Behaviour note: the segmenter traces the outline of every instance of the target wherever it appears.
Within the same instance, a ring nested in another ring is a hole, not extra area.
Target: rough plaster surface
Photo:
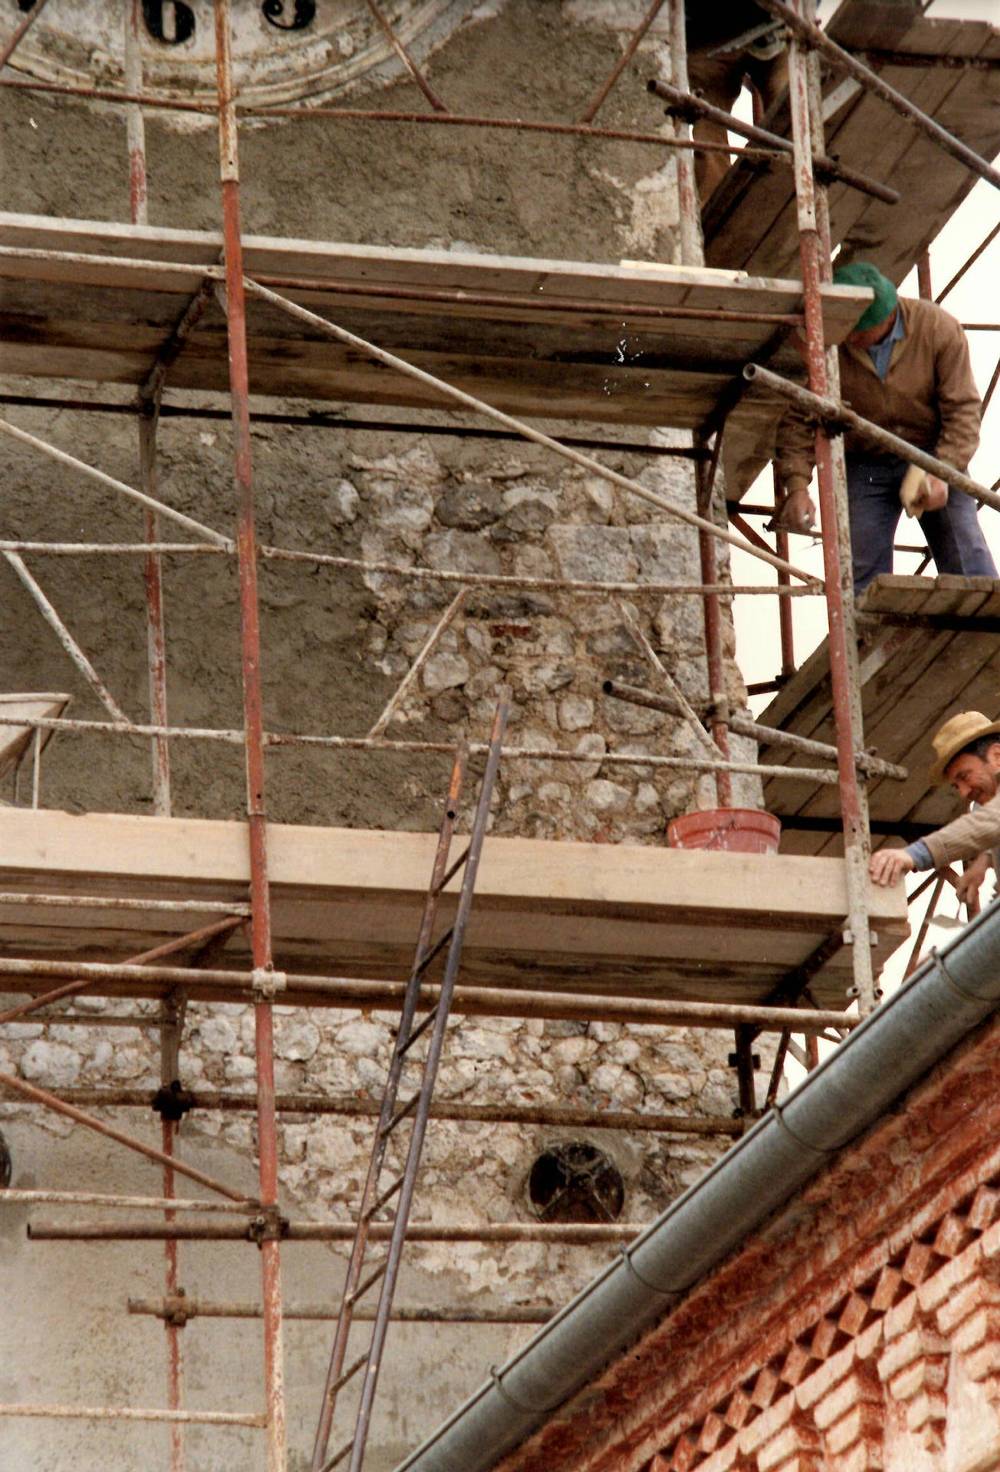
[[[241,146],[245,227],[270,233],[420,246],[459,246],[584,259],[673,258],[676,208],[672,166],[636,148],[450,129],[401,131],[315,121],[292,128],[246,129]],[[433,567],[581,578],[695,579],[698,549],[689,531],[530,446],[255,426],[252,445],[260,540]],[[604,677],[644,682],[649,673],[615,606],[553,594],[475,592],[438,647],[388,733],[405,739],[484,734],[501,682],[514,689],[511,743],[579,748],[593,758],[582,765],[510,763],[502,770],[493,827],[539,837],[661,843],[668,816],[712,801],[711,782],[602,761],[607,752],[674,753],[690,749],[684,728],[601,695]],[[260,576],[267,722],[272,729],[363,734],[382,709],[454,592],[447,587],[290,564],[264,564]],[[29,1311],[36,1329],[6,1373],[0,1400],[163,1404],[162,1334],[155,1320],[125,1318],[124,1297],[159,1291],[162,1249],[26,1243],[21,1210],[0,1217],[12,1291],[4,1302],[20,1339]],[[453,1023],[439,1088],[445,1097],[729,1114],[736,1093],[722,1037],[603,1025],[477,1020]],[[637,6],[514,0],[461,29],[432,59],[431,80],[455,109],[571,118],[607,71]],[[6,95],[0,129],[5,209],[108,219],[127,218],[124,130],[109,111]],[[269,758],[269,811],[276,820],[419,829],[435,827],[448,771],[442,759],[283,752]],[[166,564],[170,717],[180,725],[239,726],[241,719],[235,570],[220,558]],[[521,1329],[396,1327],[368,1468],[384,1472],[528,1331]],[[526,1221],[525,1177],[538,1152],[566,1131],[433,1123],[415,1215],[430,1220]],[[140,718],[147,708],[141,568],[136,561],[32,559],[32,569],[125,710]],[[423,1247],[410,1253],[400,1302],[560,1304],[597,1269],[606,1252],[525,1244],[508,1249]],[[138,510],[15,445],[4,445],[1,532],[22,538],[136,540],[142,533]],[[50,1087],[102,1082],[154,1087],[159,1077],[155,1032],[27,1023],[5,1030],[0,1065]],[[379,1090],[390,1046],[390,1016],[284,1014],[278,1009],[278,1089]],[[365,1164],[370,1124],[288,1117],[281,1125],[281,1182],[289,1215],[349,1215]],[[17,1183],[157,1191],[157,1170],[122,1159],[50,1117],[5,1105]],[[151,811],[148,754],[141,742],[57,737],[44,760],[43,803],[75,809]],[[166,1466],[166,1433],[159,1429],[0,1421],[0,1467],[134,1466]],[[229,426],[170,419],[159,432],[159,494],[172,505],[223,529],[233,524]],[[212,228],[219,219],[212,130],[171,130],[155,114],[147,119],[152,222]],[[104,714],[8,568],[0,567],[0,682],[5,689],[67,689],[78,717]],[[709,1140],[587,1131],[623,1172],[626,1219],[644,1221],[701,1172],[718,1150]],[[191,1404],[242,1409],[259,1403],[259,1326],[201,1320],[183,1332]],[[252,1089],[252,1017],[243,1007],[192,1008],[180,1063],[185,1083]],[[127,481],[138,477],[135,427],[125,418],[17,408],[16,422]],[[175,812],[238,817],[244,806],[239,750],[181,742],[174,746]],[[700,608],[692,598],[634,604],[660,657],[692,698],[706,693]],[[254,1141],[249,1115],[194,1115],[181,1127],[181,1151],[215,1174],[252,1184]],[[331,1328],[291,1323],[286,1334],[294,1470],[310,1440]],[[255,1249],[184,1245],[180,1278],[191,1295],[251,1299],[258,1293]],[[344,1259],[336,1250],[303,1245],[286,1251],[287,1299],[336,1299]],[[600,116],[608,125],[654,125],[641,82],[664,58],[655,31]],[[263,1464],[251,1433],[192,1430],[189,1466],[199,1472]],[[680,504],[694,505],[687,463],[608,454],[607,461]],[[401,84],[350,99],[403,108],[422,105],[414,88]],[[131,1126],[158,1139],[156,1122],[137,1112]],[[737,780],[735,801],[754,803],[755,785]],[[91,999],[79,1011],[98,1019],[104,1004]]]

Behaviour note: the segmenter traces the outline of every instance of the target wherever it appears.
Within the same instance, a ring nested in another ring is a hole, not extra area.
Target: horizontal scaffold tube
[[[755,740],[785,746],[790,749],[835,761],[837,756],[836,748],[828,744],[757,723],[746,713],[730,709],[727,713],[727,723],[732,730]],[[684,714],[679,703],[671,697],[609,679],[603,683],[604,693],[620,700],[677,716]],[[909,774],[906,768],[861,751],[854,756],[858,769],[867,775],[905,780]]]
[[[592,764],[596,761],[607,766],[654,767],[685,771],[721,771],[764,776],[779,776],[812,784],[837,785],[838,777],[832,769],[786,767],[747,762],[716,760],[709,756],[688,755],[677,757],[643,753],[607,752],[597,756],[592,752],[517,746],[502,748],[501,755],[506,762],[517,760]],[[39,717],[0,716],[0,729],[6,726],[132,737],[164,736],[173,739],[213,741],[243,747],[246,738],[242,729],[194,728]],[[378,750],[409,755],[424,753],[453,756],[454,746],[444,741],[395,741],[380,737],[350,737],[264,732],[263,743],[266,748],[308,748],[336,750]],[[468,749],[471,755],[484,755],[488,749],[484,742],[470,742]]]
[[[766,1031],[818,1033],[830,1028],[854,1028],[860,1019],[843,1011],[747,1004],[665,1001],[590,993],[573,995],[517,989],[457,986],[451,1010],[459,1014],[571,1020],[600,1020],[664,1026],[699,1026],[729,1029],[738,1024],[754,1025]],[[255,982],[250,973],[235,970],[104,963],[1,958],[0,976],[23,981],[68,978],[106,983],[117,994],[147,995],[157,987],[179,988],[193,1000],[241,1000],[253,995]],[[404,982],[274,973],[276,1000],[302,1006],[363,1007],[394,1011],[403,1003]],[[439,987],[428,984],[422,988],[419,1006],[423,1011],[437,1003]]]
[[[753,384],[778,394],[810,417],[833,429],[850,429],[874,445],[917,466],[974,499],[1000,511],[1000,494],[984,486],[951,465],[859,415],[839,400],[816,394],[760,365],[748,363],[743,370],[744,377]]]
[[[731,1117],[668,1114],[598,1109],[559,1105],[469,1104],[461,1100],[433,1100],[429,1111],[432,1118],[486,1124],[541,1125],[680,1134],[738,1136],[744,1131],[740,1121]],[[274,1104],[279,1113],[340,1116],[354,1118],[378,1118],[381,1101],[354,1095],[325,1096],[301,1093],[278,1093]],[[70,1087],[59,1091],[63,1100],[83,1106],[151,1108],[154,1097],[153,1091],[127,1087]],[[246,1092],[200,1089],[183,1092],[184,1109],[229,1112],[252,1112],[256,1107],[256,1097]],[[99,1013],[93,1020],[99,1026],[103,1020]]]
[[[547,1322],[557,1310],[551,1306],[537,1307],[514,1305],[492,1309],[479,1307],[442,1305],[434,1308],[395,1306],[390,1310],[390,1318],[398,1322],[473,1324],[541,1324]],[[263,1317],[261,1304],[248,1301],[210,1301],[179,1294],[159,1299],[128,1298],[126,1311],[131,1315],[157,1317],[179,1325],[197,1317],[257,1319]],[[283,1320],[337,1321],[340,1306],[327,1304],[293,1304],[284,1306]],[[351,1311],[355,1321],[372,1322],[375,1308],[358,1305]]]
[[[643,1223],[557,1223],[541,1222],[449,1224],[410,1222],[405,1235],[408,1243],[500,1243],[545,1242],[573,1245],[600,1245],[632,1241],[643,1229]],[[239,1241],[258,1242],[261,1222],[124,1222],[110,1220],[64,1224],[52,1222],[29,1223],[27,1233],[30,1240],[128,1241],[151,1240]],[[356,1232],[356,1222],[307,1221],[281,1221],[278,1228],[282,1242],[351,1242]],[[393,1221],[373,1222],[367,1227],[371,1241],[389,1241],[393,1231]]]

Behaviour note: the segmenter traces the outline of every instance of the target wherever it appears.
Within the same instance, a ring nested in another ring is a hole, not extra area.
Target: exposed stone
[[[201,1045],[210,1051],[227,1054],[232,1052],[237,1044],[237,1029],[227,1017],[220,1015],[208,1015],[200,1021],[198,1031]]]
[[[351,524],[357,519],[360,499],[357,490],[349,480],[341,479],[336,485],[326,491],[323,498],[323,509],[328,519],[335,525]]]
[[[605,779],[596,779],[587,783],[585,794],[587,801],[597,810],[603,812],[621,812],[627,807],[632,795],[630,789],[619,784]]]
[[[486,482],[468,482],[450,488],[437,502],[435,508],[436,519],[444,526],[476,531],[490,525],[498,519],[503,508],[502,493],[498,487]]]
[[[430,534],[424,541],[424,550],[427,563],[431,568],[495,575],[501,571],[500,558],[495,548],[479,534],[461,530],[449,530]],[[449,596],[456,590],[452,589]]]
[[[551,527],[549,534],[563,575],[569,579],[595,581],[627,581],[636,579],[638,566],[631,544],[628,529],[620,528],[561,524]]]
[[[559,726],[566,731],[577,731],[591,726],[594,721],[594,702],[590,698],[570,694],[559,701],[558,712]]]
[[[445,652],[430,655],[423,669],[421,676],[423,686],[429,693],[436,693],[463,685],[469,679],[470,667],[467,660],[462,656]]]
[[[72,1085],[79,1076],[82,1061],[79,1053],[69,1045],[39,1038],[29,1044],[20,1058],[20,1071],[23,1077],[45,1082],[46,1086],[55,1088]]]
[[[574,745],[574,751],[586,755],[594,755],[596,759],[593,763],[589,762],[574,763],[570,769],[570,774],[578,780],[586,780],[595,778],[600,769],[601,761],[607,750],[607,742],[602,734],[594,732],[585,735]]]
[[[510,488],[503,495],[503,526],[507,534],[516,536],[541,534],[552,524],[558,512],[558,498],[550,491],[536,486],[524,485]]]
[[[309,1020],[285,1022],[283,1019],[276,1029],[275,1049],[279,1057],[289,1061],[307,1061],[315,1055],[320,1045],[320,1033],[318,1028]]]

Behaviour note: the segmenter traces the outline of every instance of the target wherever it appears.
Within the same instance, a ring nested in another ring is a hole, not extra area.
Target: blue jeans
[[[908,462],[895,457],[867,460],[849,455],[846,462],[855,597],[879,574],[892,572],[894,534],[902,511],[898,493]],[[947,504],[941,511],[925,512],[918,522],[930,550],[938,573],[995,578],[999,575],[978,523],[976,502],[962,492],[951,490]]]

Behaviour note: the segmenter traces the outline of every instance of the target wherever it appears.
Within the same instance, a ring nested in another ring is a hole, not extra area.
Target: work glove
[[[936,477],[929,475],[917,466],[909,465],[900,486],[899,494],[901,503],[908,517],[920,518],[925,511],[941,510],[947,503],[949,492],[947,485]]]

